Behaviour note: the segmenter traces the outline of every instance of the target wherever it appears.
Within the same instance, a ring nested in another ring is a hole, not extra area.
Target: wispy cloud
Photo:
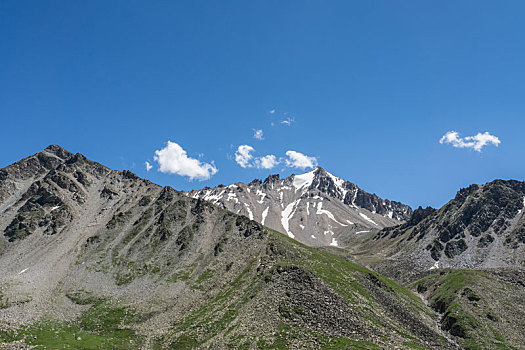
[[[154,159],[159,165],[159,171],[163,173],[175,174],[189,178],[189,180],[197,179],[202,181],[210,179],[213,175],[217,173],[218,171],[213,162],[209,163],[202,162],[197,159],[188,157],[187,153],[181,146],[174,142],[168,140],[166,147],[155,151]]]
[[[271,115],[275,114],[276,113],[276,109],[274,108],[270,110],[269,113]]]
[[[149,172],[151,170],[153,166],[147,161],[145,163],[146,171]]]
[[[449,131],[440,139],[439,144],[450,144],[454,147],[459,148],[469,148],[474,150],[480,153],[484,147],[491,144],[497,147],[501,142],[499,138],[493,135],[488,132],[483,133],[479,133],[473,136],[461,137],[459,133],[455,131]]]
[[[254,128],[254,133],[253,137],[258,140],[262,140],[264,139],[263,135],[263,131],[261,129],[255,130]]]
[[[312,168],[318,165],[317,158],[308,156],[296,151],[290,150],[286,152],[287,159],[285,159],[285,163],[287,166],[301,169]]]
[[[294,118],[287,117],[289,118],[285,118],[287,119],[281,121],[281,124],[288,126],[289,126],[296,121],[295,120]]]

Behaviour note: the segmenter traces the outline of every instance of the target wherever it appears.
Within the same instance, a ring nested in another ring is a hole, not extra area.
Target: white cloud
[[[151,167],[153,167],[147,160],[145,163],[147,173],[148,172],[153,168]]]
[[[272,108],[269,112],[270,116],[271,115],[275,114],[276,110],[275,107],[273,110]]]
[[[250,168],[254,167],[260,169],[271,169],[276,166],[279,162],[275,155],[268,155],[261,157],[255,157],[251,154],[256,151],[254,148],[248,145],[240,145],[235,153],[235,161],[243,168]]]
[[[255,130],[254,128],[254,133],[253,137],[258,140],[262,140],[264,139],[263,136],[263,131],[261,129]]]
[[[316,167],[318,163],[316,158],[307,156],[299,152],[290,150],[285,153],[288,158],[284,160],[287,166],[302,169],[311,168]]]
[[[267,169],[271,169],[275,167],[279,163],[276,158],[275,155],[270,154],[263,157],[257,158],[255,161],[255,166],[258,168]]]
[[[492,144],[497,147],[501,142],[498,137],[492,135],[488,132],[483,133],[479,133],[473,136],[468,136],[463,138],[459,136],[459,133],[455,131],[449,131],[439,140],[440,144],[450,144],[454,147],[459,148],[470,148],[476,151],[481,152],[483,147],[487,145]]]
[[[293,123],[295,122],[294,118],[289,118],[289,117],[286,119],[281,121],[281,124],[289,126]]]
[[[250,153],[255,151],[254,148],[248,145],[240,145],[235,153],[235,160],[241,167],[245,168],[249,167],[253,167],[253,165],[249,162],[251,161],[253,157]]]
[[[219,171],[211,161],[211,164],[202,162],[196,159],[188,157],[186,151],[181,146],[174,142],[168,141],[166,147],[160,150],[156,150],[155,153],[154,159],[159,165],[159,172],[166,173],[175,174],[188,177],[191,180],[196,179],[201,180],[207,180]]]

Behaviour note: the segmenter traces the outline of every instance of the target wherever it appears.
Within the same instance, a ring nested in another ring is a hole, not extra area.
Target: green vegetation
[[[482,271],[463,269],[465,270],[451,270],[429,275],[413,283],[413,287],[425,292],[430,291],[429,305],[437,311],[443,314],[442,322],[442,328],[451,334],[462,339],[464,347],[468,349],[480,349],[493,348],[510,349],[510,346],[500,332],[493,327],[499,327],[496,312],[492,310],[493,305],[482,297],[483,293],[477,292],[495,284],[500,287],[501,282],[493,280],[490,275]]]
[[[38,322],[30,326],[14,330],[0,332],[0,342],[5,344],[22,339],[27,344],[46,349],[63,349],[67,348],[84,349],[136,349],[141,343],[141,338],[125,326],[134,319],[134,314],[126,308],[112,306],[109,301],[99,300],[78,319],[70,323],[53,321],[51,320]],[[87,302],[86,299],[73,297],[81,303]]]

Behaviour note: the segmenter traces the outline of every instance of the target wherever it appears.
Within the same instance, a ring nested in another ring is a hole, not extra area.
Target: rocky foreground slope
[[[248,184],[238,183],[231,185],[192,191],[187,193],[191,197],[204,199],[231,211],[246,216],[301,242],[311,246],[346,246],[349,237],[374,232],[386,227],[394,226],[409,219],[413,210],[408,206],[401,203],[380,198],[376,195],[368,193],[351,183],[333,175],[318,166],[310,172],[281,179],[278,175],[271,175],[263,181],[255,180]]]
[[[405,287],[375,272],[342,258],[344,250],[331,248],[337,255],[299,243],[254,221],[200,199],[191,198],[169,187],[160,187],[131,173],[111,170],[78,154],[74,155],[55,145],[0,171],[0,293],[0,345],[7,348],[38,346],[42,348],[115,349],[224,349],[231,348],[260,349],[317,348],[332,349],[403,349],[520,348],[523,343],[523,274],[508,270],[495,271],[437,270],[428,275],[420,275]],[[488,283],[492,286],[489,293],[481,287]],[[454,273],[465,273],[468,278],[458,278]]]

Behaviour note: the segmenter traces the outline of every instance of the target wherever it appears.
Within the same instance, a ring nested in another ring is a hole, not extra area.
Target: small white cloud
[[[316,167],[318,163],[316,158],[307,156],[299,152],[290,150],[285,153],[288,159],[284,159],[287,166],[301,169],[311,168]]]
[[[263,131],[261,129],[255,130],[254,128],[254,133],[253,137],[258,140],[262,140],[264,139],[263,135]]]
[[[272,115],[276,113],[276,109],[274,108],[275,109],[271,109],[269,112],[270,115]]]
[[[149,172],[151,170],[153,166],[147,161],[145,163],[146,171]]]
[[[501,142],[498,137],[492,135],[488,132],[483,133],[479,133],[473,136],[469,136],[462,138],[458,132],[454,131],[449,131],[440,139],[439,144],[450,144],[454,147],[459,148],[469,148],[473,149],[478,152],[481,152],[484,146],[491,144],[495,145],[497,147]]]
[[[271,169],[275,167],[279,162],[275,155],[268,155],[261,157],[255,157],[251,154],[256,151],[254,148],[248,145],[240,145],[235,153],[235,161],[243,168],[252,168],[254,167],[260,169]]]
[[[260,169],[271,169],[275,167],[279,163],[275,155],[266,155],[266,156],[258,158],[255,161],[255,166]]]
[[[191,180],[196,179],[201,180],[207,180],[219,171],[211,161],[211,164],[202,162],[198,160],[187,156],[187,153],[181,146],[174,142],[168,141],[166,147],[160,150],[156,150],[155,153],[154,159],[159,165],[159,172],[166,173],[175,174],[188,177]]]
[[[287,119],[281,121],[281,124],[288,126],[289,126],[296,121],[293,119],[295,118],[291,118],[290,117],[286,118]]]
[[[276,125],[274,124],[276,123],[272,122],[270,124],[272,127]]]
[[[241,167],[245,168],[249,167],[253,167],[253,165],[249,162],[251,161],[253,157],[250,152],[254,152],[254,148],[248,145],[240,145],[235,153],[235,160]]]

